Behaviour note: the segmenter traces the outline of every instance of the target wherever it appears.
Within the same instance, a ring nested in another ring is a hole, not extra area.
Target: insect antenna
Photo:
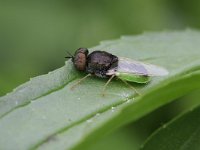
[[[66,58],[74,58],[74,57],[71,53],[67,51],[67,53],[69,56],[64,57]]]
[[[72,56],[67,56],[64,58],[72,58]]]

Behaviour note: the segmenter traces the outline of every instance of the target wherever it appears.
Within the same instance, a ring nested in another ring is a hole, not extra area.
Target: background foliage
[[[98,44],[99,41],[109,39],[118,38],[122,35],[138,34],[150,30],[179,29],[190,27],[196,28],[200,28],[200,8],[200,2],[195,0],[188,1],[186,0],[130,0],[120,1],[108,0],[86,0],[82,1],[64,0],[39,0],[29,1],[21,0],[17,1],[11,0],[6,1],[0,0],[0,66],[1,70],[0,75],[0,95],[3,95],[18,85],[26,81],[31,77],[46,73],[51,70],[64,65],[64,57],[66,54],[66,50],[73,51],[80,47],[90,47]]]

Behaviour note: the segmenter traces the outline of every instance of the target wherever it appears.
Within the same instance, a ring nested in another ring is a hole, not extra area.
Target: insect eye
[[[82,53],[86,55],[87,57],[88,53],[88,49],[86,48],[81,48],[77,49],[77,51],[75,53],[75,54],[80,53]]]
[[[88,49],[84,48],[81,48],[77,49],[75,53],[74,58],[72,58],[72,60],[76,68],[81,71],[84,71],[86,67],[87,57],[88,53]]]

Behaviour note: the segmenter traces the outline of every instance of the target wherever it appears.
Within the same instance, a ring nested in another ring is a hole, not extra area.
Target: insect
[[[141,62],[126,58],[120,57],[118,57],[110,53],[103,51],[94,51],[89,54],[89,52],[87,48],[78,48],[73,56],[69,53],[67,54],[71,55],[65,58],[72,58],[72,61],[74,65],[77,70],[82,71],[88,73],[88,74],[77,82],[72,88],[88,77],[92,75],[102,78],[109,78],[105,85],[103,89],[103,94],[104,92],[106,87],[114,77],[121,79],[124,83],[128,85],[132,88],[138,93],[135,88],[134,88],[127,83],[127,81],[129,82],[144,83],[148,83],[154,75],[155,76],[164,76],[168,75],[168,71],[164,68],[151,64]]]

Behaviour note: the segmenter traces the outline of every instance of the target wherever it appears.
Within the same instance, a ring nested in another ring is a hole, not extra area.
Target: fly
[[[116,77],[120,79],[126,84],[130,86],[137,93],[138,93],[136,89],[126,82],[132,82],[144,84],[149,82],[153,76],[164,76],[168,75],[169,72],[164,68],[155,65],[142,62],[133,60],[128,58],[118,57],[110,53],[103,51],[94,51],[89,54],[89,52],[87,48],[81,48],[77,49],[74,55],[68,54],[71,55],[65,58],[72,58],[72,61],[76,69],[87,73],[87,75],[78,81],[72,88],[88,77],[92,75],[102,78],[109,78],[105,85],[103,89],[103,94],[104,92],[106,87],[114,77]]]

